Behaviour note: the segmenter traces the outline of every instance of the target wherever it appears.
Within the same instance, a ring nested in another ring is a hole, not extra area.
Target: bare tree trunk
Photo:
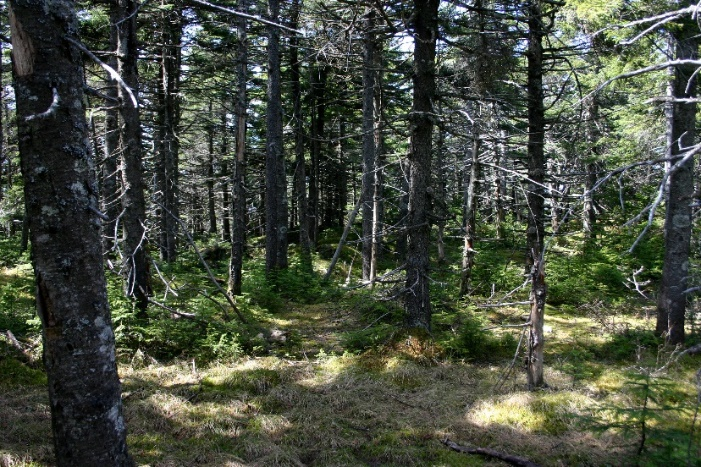
[[[245,181],[246,155],[247,85],[248,40],[247,35],[247,22],[245,18],[238,17],[237,32],[238,39],[236,65],[237,87],[237,96],[235,109],[236,121],[236,152],[234,160],[232,187],[232,208],[233,230],[232,228],[228,288],[231,295],[241,295],[243,278],[243,261],[246,238],[246,204]],[[248,9],[247,0],[241,0],[239,6],[241,12],[246,13]]]
[[[363,142],[363,169],[361,193],[362,205],[362,280],[371,282],[371,277],[374,237],[373,232],[375,203],[373,198],[375,187],[377,150],[375,132],[376,113],[375,98],[375,89],[379,84],[378,80],[376,22],[374,6],[368,6],[366,10],[364,22],[363,55],[363,115],[362,120]]]
[[[90,150],[84,104],[82,62],[79,50],[73,43],[78,26],[75,3],[67,0],[12,0],[9,13],[12,36],[19,143],[26,203],[32,240],[32,254],[36,283],[37,311],[42,323],[44,365],[46,369],[56,461],[58,466],[134,466],[127,450],[125,426],[115,356],[115,348],[104,274],[94,159]]]
[[[268,94],[266,122],[267,126],[266,155],[266,273],[270,274],[287,267],[287,212],[286,183],[283,148],[283,138],[280,69],[280,33],[278,27],[268,25]],[[279,0],[269,0],[268,19],[273,22],[277,22],[279,17]]]
[[[546,160],[544,150],[545,128],[545,115],[543,85],[543,44],[544,30],[541,0],[533,0],[528,6],[528,77],[527,87],[528,97],[528,175],[529,179],[527,199],[529,209],[527,235],[527,267],[531,276],[532,287],[531,292],[531,303],[527,366],[528,387],[532,390],[546,385],[543,375],[544,361],[544,339],[543,326],[547,288],[545,281],[543,249],[544,241],[544,189]]]
[[[399,218],[397,225],[399,230],[397,234],[396,252],[398,257],[402,260],[406,259],[408,248],[408,237],[407,233],[409,209],[409,164],[406,159],[400,158],[399,162],[400,172],[400,178],[399,182],[402,192],[399,198],[398,208]]]
[[[318,229],[320,222],[320,208],[319,204],[320,198],[319,188],[320,182],[320,166],[322,154],[322,140],[325,136],[326,104],[326,96],[327,66],[324,64],[319,64],[311,70],[310,82],[311,90],[311,115],[310,142],[311,170],[309,176],[309,201],[310,235],[313,244],[316,244],[318,240]]]
[[[116,103],[118,102],[118,91],[116,83],[109,83],[106,93],[110,98],[109,106],[105,112],[104,131],[104,157],[102,163],[102,182],[101,186],[102,210],[109,220],[103,223],[103,247],[106,252],[113,252],[119,239],[116,230],[120,208],[120,189],[118,185],[118,165],[120,146],[120,138],[121,134],[119,124],[120,113]],[[110,49],[117,51],[119,46],[118,37],[118,31],[116,27],[110,27]],[[109,65],[114,69],[118,69],[117,56],[112,56],[109,61]],[[110,20],[115,21],[116,17]]]
[[[469,295],[471,283],[471,275],[474,264],[474,258],[475,254],[474,245],[474,238],[476,225],[475,204],[475,197],[477,181],[480,140],[479,130],[475,124],[472,131],[473,139],[473,144],[469,159],[466,157],[465,166],[470,168],[468,176],[466,171],[465,190],[464,213],[463,219],[464,237],[464,241],[462,261],[461,282],[459,296]]]
[[[227,118],[225,109],[222,109],[220,117],[220,125],[221,141],[219,151],[221,161],[222,159],[221,170],[218,176],[221,182],[222,204],[221,216],[222,222],[222,233],[221,238],[225,241],[231,241],[232,237],[231,222],[231,215],[233,208],[230,201],[229,190],[230,188],[229,179],[232,175],[229,163],[229,146]]]
[[[661,334],[666,333],[666,341],[671,344],[683,344],[685,340],[686,289],[689,275],[689,258],[692,223],[692,212],[691,205],[694,195],[694,157],[692,156],[672,173],[669,178],[665,224],[665,252],[661,288],[658,296],[656,333]],[[696,102],[675,102],[667,104],[667,155],[676,164],[677,160],[684,151],[695,143]],[[695,20],[684,20],[679,28],[671,30],[675,59],[694,60],[698,59],[698,27]],[[673,69],[672,97],[693,99],[696,95],[696,68],[692,66],[680,66]]]
[[[382,64],[381,56],[376,56],[376,62],[379,69],[377,79],[378,84],[375,88],[375,128],[374,130],[376,159],[375,166],[373,196],[372,245],[370,275],[369,279],[372,284],[376,280],[377,272],[377,264],[382,252],[384,217],[384,158],[383,154],[384,150],[382,126],[383,111],[382,88],[382,74],[381,70]]]
[[[448,212],[446,198],[446,183],[445,160],[444,156],[445,150],[445,141],[443,125],[438,124],[438,130],[435,166],[434,168],[435,178],[434,182],[435,188],[435,203],[434,214],[437,218],[437,235],[436,244],[437,242],[438,264],[444,264],[446,255],[445,252],[445,229]]]
[[[410,181],[408,223],[408,248],[406,264],[407,279],[404,296],[405,304],[406,323],[409,328],[421,328],[431,331],[431,311],[429,277],[429,247],[430,225],[428,215],[431,208],[428,193],[430,182],[432,151],[432,137],[434,122],[435,68],[436,40],[438,33],[438,12],[439,0],[414,0],[412,31],[415,39],[413,85],[413,104],[410,116],[411,134],[409,155]]]
[[[136,33],[137,6],[135,0],[112,0],[110,17],[113,27],[117,28],[118,46],[117,52],[118,62],[118,70],[124,82],[131,88],[131,96],[120,86],[118,92],[121,103],[120,114],[122,119],[121,150],[122,205],[123,209],[122,223],[124,234],[124,268],[126,275],[125,288],[126,296],[134,298],[141,318],[145,318],[148,300],[151,290],[147,254],[146,207],[144,195],[142,160],[141,123],[136,99],[138,88],[138,72],[137,65],[138,53]]]
[[[505,232],[504,225],[506,221],[506,214],[504,206],[506,195],[506,183],[503,175],[503,171],[496,167],[495,174],[494,199],[496,214],[496,219],[495,217],[497,238],[502,241],[505,237]],[[495,166],[500,167],[506,160],[506,132],[502,130],[500,142],[497,146],[495,153]]]
[[[336,249],[328,267],[327,271],[324,276],[324,281],[328,281],[342,252],[343,247],[345,244],[350,231],[361,206],[361,198],[359,198],[353,210],[348,215],[348,219],[347,221]]]
[[[207,194],[208,229],[207,230],[209,234],[217,234],[217,220],[215,203],[214,178],[215,150],[214,145],[214,124],[210,123],[207,127],[208,155],[206,180]],[[210,99],[209,106],[209,115],[212,115],[212,102]]]
[[[179,212],[178,190],[179,180],[179,148],[178,129],[180,121],[179,90],[181,59],[182,13],[180,7],[176,5],[171,9],[162,11],[161,26],[160,87],[159,92],[161,100],[158,112],[160,116],[159,128],[160,138],[159,144],[160,152],[158,156],[161,160],[163,173],[159,175],[162,183],[160,187],[162,204],[160,254],[163,260],[169,262],[175,261],[177,254],[177,239]]]
[[[309,229],[309,218],[307,192],[307,178],[304,143],[304,130],[303,126],[301,80],[299,55],[298,51],[299,45],[299,39],[297,35],[293,35],[290,39],[290,67],[292,79],[293,112],[295,147],[295,188],[297,205],[299,232],[299,243],[302,265],[305,270],[312,271],[311,244]],[[291,25],[292,29],[297,29],[301,7],[301,0],[293,0]]]

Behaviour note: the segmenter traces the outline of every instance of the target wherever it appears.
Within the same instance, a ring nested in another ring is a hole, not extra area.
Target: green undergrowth
[[[171,310],[151,304],[146,321],[137,317],[131,302],[123,297],[119,276],[107,274],[131,452],[139,465],[451,466],[494,465],[494,460],[452,452],[440,442],[447,438],[464,445],[485,447],[526,457],[543,465],[658,465],[668,458],[669,465],[697,465],[701,454],[701,421],[696,420],[698,356],[681,357],[653,334],[654,320],[648,318],[652,305],[619,284],[638,263],[653,277],[656,265],[642,255],[614,265],[615,256],[602,247],[594,255],[561,241],[548,261],[552,300],[545,309],[546,389],[528,393],[523,370],[527,305],[492,306],[503,292],[514,291],[509,302],[527,299],[518,244],[512,239],[480,245],[471,293],[463,298],[456,295],[454,258],[434,270],[432,331],[404,329],[402,305],[392,298],[398,291],[395,285],[343,289],[356,283],[359,270],[350,246],[329,283],[320,280],[329,262],[316,253],[309,269],[294,254],[288,271],[266,278],[261,251],[253,250],[244,265],[244,291],[234,302],[245,324],[213,285],[194,250],[186,250],[174,264],[158,264],[153,299]],[[36,320],[33,314],[31,267],[21,262],[0,273],[0,466],[51,465],[50,421]],[[226,287],[227,262],[220,243],[204,238],[197,244],[221,287]]]

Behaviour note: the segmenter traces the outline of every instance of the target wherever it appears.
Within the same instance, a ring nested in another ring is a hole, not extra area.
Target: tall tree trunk
[[[338,123],[339,130],[335,150],[336,159],[333,163],[333,169],[331,173],[334,174],[333,180],[335,180],[334,187],[334,197],[331,206],[330,217],[336,221],[336,226],[343,227],[346,208],[348,201],[348,172],[346,169],[346,162],[344,141],[346,141],[346,127],[344,119],[340,119]]]
[[[293,110],[295,153],[295,175],[294,179],[297,204],[299,235],[299,243],[302,267],[306,270],[312,271],[311,245],[309,230],[309,218],[307,194],[305,150],[304,145],[304,131],[303,126],[301,80],[299,54],[299,38],[296,34],[290,38],[290,68],[292,76],[292,88]],[[293,0],[290,25],[293,29],[297,29],[301,7],[301,0]]]
[[[410,328],[421,328],[431,331],[431,310],[429,280],[429,243],[430,225],[428,215],[431,208],[428,193],[430,181],[432,150],[432,136],[435,116],[433,106],[435,91],[435,68],[436,40],[438,32],[438,12],[439,0],[414,0],[412,32],[414,38],[413,103],[410,118],[410,148],[409,152],[410,180],[408,223],[408,248],[406,264],[407,278],[406,282],[405,303],[406,324]]]
[[[67,0],[11,0],[9,13],[12,38],[19,142],[26,203],[32,240],[32,254],[36,283],[37,310],[42,323],[44,362],[47,376],[56,461],[58,466],[134,466],[127,450],[125,426],[115,356],[115,348],[103,265],[94,160],[90,151],[84,104],[82,62],[79,49],[70,43],[78,29],[75,3]]]
[[[214,188],[215,184],[214,176],[215,152],[214,129],[214,123],[207,124],[208,155],[206,171],[207,202],[208,222],[208,228],[207,230],[209,234],[216,234],[217,230],[216,201]],[[209,115],[212,115],[212,102],[210,99],[209,106]]]
[[[546,160],[544,151],[545,131],[545,114],[543,84],[543,44],[544,30],[541,0],[531,0],[527,7],[528,21],[528,45],[527,56],[528,80],[527,84],[528,102],[528,175],[529,179],[527,199],[528,206],[527,251],[527,266],[531,279],[531,307],[529,324],[528,358],[526,363],[528,386],[531,390],[545,386],[543,374],[544,342],[543,326],[547,288],[545,278],[543,249],[544,241],[544,189]]]
[[[311,114],[310,143],[311,169],[309,176],[309,201],[310,235],[313,245],[318,242],[318,229],[320,222],[320,208],[319,203],[320,199],[320,168],[322,153],[322,140],[325,136],[327,68],[327,64],[319,64],[311,70],[310,82],[311,90]]]
[[[376,279],[378,266],[377,264],[382,252],[384,218],[385,214],[384,199],[384,147],[382,126],[383,110],[382,87],[382,71],[381,73],[382,62],[380,54],[376,58],[376,63],[378,68],[377,85],[375,88],[375,126],[374,130],[375,144],[375,163],[373,197],[372,245],[370,275],[369,279],[372,284]],[[382,51],[382,45],[377,48]]]
[[[434,166],[435,180],[434,179],[435,193],[434,199],[435,203],[434,214],[437,218],[436,222],[437,226],[437,259],[439,264],[445,263],[446,256],[445,249],[445,229],[448,213],[446,199],[446,186],[445,153],[445,134],[443,125],[438,124],[437,139],[436,158]]]
[[[122,203],[123,209],[122,223],[124,234],[124,268],[126,275],[125,287],[126,295],[135,299],[139,317],[145,318],[148,298],[151,292],[147,255],[146,208],[142,175],[142,157],[141,124],[138,105],[136,99],[138,91],[138,70],[137,65],[138,53],[136,33],[137,3],[133,0],[113,0],[110,15],[112,26],[117,29],[118,45],[117,53],[118,61],[118,70],[123,80],[131,90],[131,96],[120,85],[118,92],[121,103],[120,112],[122,121],[121,144],[121,152]]]
[[[229,293],[233,295],[241,295],[243,276],[243,260],[246,237],[246,204],[245,181],[246,151],[247,99],[247,71],[248,53],[247,22],[245,18],[239,16],[237,26],[237,40],[238,38],[236,63],[237,95],[235,108],[236,124],[236,152],[233,165],[232,190],[232,212],[233,226],[231,238],[231,246],[229,270]],[[240,12],[247,13],[248,8],[247,0],[241,0],[239,6]]]
[[[287,267],[287,208],[285,166],[284,161],[281,92],[280,61],[280,33],[278,28],[272,25],[268,28],[268,76],[266,130],[266,194],[265,198],[266,220],[266,273],[269,274]],[[273,22],[278,22],[280,9],[279,0],[268,0],[268,19]]]
[[[399,161],[400,175],[399,184],[401,188],[401,194],[399,198],[398,208],[399,220],[397,224],[398,230],[396,244],[396,251],[398,258],[405,261],[408,250],[408,236],[407,232],[408,226],[409,204],[409,193],[410,189],[409,182],[409,164],[406,159],[400,158]]]
[[[665,224],[665,252],[660,293],[658,297],[656,332],[660,334],[666,333],[667,342],[674,345],[685,343],[685,333],[686,291],[690,271],[689,266],[689,258],[692,221],[692,211],[691,206],[694,195],[694,156],[691,156],[673,171],[669,178]],[[666,109],[667,123],[667,155],[676,166],[684,151],[695,143],[696,102],[669,102]],[[675,58],[679,60],[694,60],[698,59],[699,31],[695,20],[688,19],[683,21],[671,32]],[[673,71],[673,80],[671,84],[672,98],[696,98],[696,67],[687,65],[676,67]]]
[[[375,129],[376,118],[375,114],[377,110],[375,103],[376,88],[379,84],[378,75],[377,57],[379,53],[377,45],[376,16],[374,6],[368,6],[366,10],[366,16],[364,21],[363,56],[363,97],[362,138],[363,168],[361,194],[362,204],[362,280],[371,282],[371,272],[372,268],[374,240],[373,230],[375,217],[374,213],[375,203],[373,197],[375,189],[377,151]]]
[[[121,133],[119,123],[120,113],[116,103],[119,97],[117,83],[109,83],[106,92],[110,99],[109,106],[105,112],[104,129],[104,157],[102,163],[102,181],[101,185],[102,211],[109,220],[103,223],[103,247],[106,252],[113,252],[119,239],[116,231],[118,219],[120,212],[120,190],[118,184],[118,163],[120,147],[120,137]],[[114,51],[118,50],[119,44],[118,31],[116,27],[110,27],[110,49]],[[108,62],[113,69],[118,69],[117,55],[113,55]],[[118,20],[116,16],[110,19],[113,23]]]
[[[505,208],[506,188],[506,183],[504,173],[500,168],[507,159],[506,139],[506,132],[502,129],[500,136],[500,141],[497,145],[495,152],[495,166],[499,168],[495,168],[494,200],[496,213],[495,222],[496,226],[497,239],[502,240],[505,238],[505,232],[506,212]]]
[[[479,130],[475,124],[472,131],[473,137],[473,143],[469,158],[466,157],[466,168],[469,163],[470,171],[466,173],[465,190],[464,213],[463,217],[464,239],[462,262],[461,283],[459,295],[464,296],[470,292],[471,280],[475,254],[474,245],[474,240],[476,224],[476,218],[475,199],[478,171],[478,163],[480,143],[480,137]]]
[[[219,177],[221,182],[222,204],[221,218],[222,220],[222,233],[221,238],[225,241],[231,241],[232,237],[231,224],[231,215],[233,211],[233,207],[230,202],[229,189],[230,189],[229,178],[233,176],[229,162],[229,146],[227,118],[226,110],[222,109],[220,117],[220,125],[221,141],[219,150],[220,158],[222,162]]]
[[[162,171],[159,178],[162,184],[158,187],[161,194],[162,214],[160,218],[161,224],[160,253],[161,259],[167,262],[174,262],[177,256],[177,234],[179,227],[179,202],[178,198],[179,182],[179,148],[178,129],[180,121],[179,89],[181,61],[181,49],[180,45],[183,25],[181,7],[176,5],[171,9],[163,10],[161,21],[161,40],[159,106],[159,143],[160,153],[157,157],[161,160],[161,167]]]

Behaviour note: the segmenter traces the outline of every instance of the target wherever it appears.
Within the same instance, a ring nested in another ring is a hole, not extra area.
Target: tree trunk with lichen
[[[692,203],[694,195],[694,155],[673,170],[669,178],[665,224],[665,251],[660,292],[658,296],[656,334],[666,334],[666,341],[671,344],[683,344],[685,340],[686,291],[690,272],[689,256],[692,227]],[[666,105],[667,128],[667,157],[671,159],[671,165],[677,165],[685,151],[695,143],[696,102],[692,102],[696,95],[696,66],[676,66],[672,71],[670,87],[671,97],[691,99],[691,102],[671,102]],[[677,60],[697,60],[699,47],[698,26],[694,19],[681,20],[678,28],[672,29],[671,43]]]
[[[434,122],[435,68],[436,40],[438,32],[438,0],[414,0],[413,23],[411,27],[415,42],[414,55],[413,92],[413,104],[410,116],[411,129],[410,148],[408,156],[410,178],[408,216],[407,220],[408,246],[406,265],[406,283],[404,295],[405,319],[408,328],[421,328],[431,331],[431,310],[429,280],[429,239],[430,229],[429,214],[431,201],[429,195],[432,153],[432,137]]]
[[[125,426],[115,356],[115,346],[107,297],[101,245],[101,217],[99,213],[94,162],[89,143],[83,96],[83,78],[80,51],[66,39],[74,37],[78,28],[75,3],[67,0],[12,0],[10,7],[19,142],[27,210],[30,226],[37,299],[37,310],[42,323],[44,362],[47,374],[56,460],[58,466],[128,466],[133,464],[127,451]]]
[[[540,0],[534,0],[528,6],[528,45],[527,56],[528,80],[527,84],[528,100],[528,187],[527,202],[529,207],[527,234],[527,270],[531,277],[531,308],[529,322],[528,354],[526,364],[528,386],[530,390],[545,386],[543,374],[544,364],[544,337],[543,326],[547,289],[545,281],[544,260],[543,253],[545,229],[544,223],[545,209],[545,190],[544,186],[546,161],[544,148],[545,136],[545,114],[543,84],[543,39],[545,35],[543,21],[544,17]]]

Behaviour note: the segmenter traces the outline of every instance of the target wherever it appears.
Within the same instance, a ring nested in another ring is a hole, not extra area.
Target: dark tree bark
[[[266,194],[265,198],[266,218],[266,273],[269,274],[287,267],[287,206],[285,169],[283,149],[283,137],[281,91],[280,60],[280,30],[271,24],[268,28],[268,69],[267,110],[266,123],[267,127],[266,148]],[[268,16],[270,21],[278,23],[280,9],[279,0],[269,0]]]
[[[137,65],[138,53],[136,33],[137,3],[133,0],[112,0],[110,11],[111,24],[117,31],[117,44],[118,70],[123,80],[131,91],[131,95],[120,85],[118,92],[121,103],[120,114],[122,120],[121,143],[121,152],[122,206],[124,212],[121,221],[124,233],[124,270],[126,275],[125,288],[126,296],[134,298],[141,318],[145,318],[148,298],[151,292],[147,255],[146,221],[142,161],[141,122],[137,103],[138,85],[138,72]]]
[[[299,39],[297,35],[293,35],[290,39],[289,57],[292,80],[293,117],[294,125],[295,155],[295,176],[294,180],[297,206],[297,212],[299,231],[299,243],[302,267],[309,271],[312,271],[311,246],[307,192],[307,177],[305,156],[302,105],[301,78],[299,55]],[[297,30],[301,7],[300,0],[293,0],[290,27]]]
[[[20,152],[27,210],[30,226],[37,291],[37,310],[42,322],[44,362],[47,374],[56,460],[58,466],[133,466],[127,450],[119,380],[116,366],[114,342],[103,266],[95,168],[89,145],[89,138],[84,105],[82,63],[79,49],[71,43],[78,28],[75,3],[67,0],[13,0],[10,4],[10,16]]]
[[[545,386],[543,375],[544,339],[543,326],[547,289],[545,278],[543,250],[545,230],[544,225],[545,206],[544,189],[546,160],[544,151],[545,129],[545,114],[543,84],[543,39],[546,33],[544,29],[541,0],[531,0],[527,7],[528,21],[528,45],[527,56],[528,80],[527,84],[528,102],[528,189],[527,200],[528,204],[527,251],[527,268],[531,278],[531,302],[527,366],[528,388],[533,389]]]
[[[691,206],[694,195],[694,155],[673,171],[669,178],[665,224],[665,252],[661,287],[658,299],[656,333],[661,334],[666,333],[666,341],[671,344],[684,344],[685,338],[686,289],[688,284],[690,243],[692,224],[692,211]],[[696,104],[692,102],[673,102],[667,104],[666,112],[667,120],[667,156],[676,164],[683,151],[695,143]],[[679,27],[671,30],[675,59],[694,60],[698,59],[699,31],[695,20],[689,19],[680,22]],[[672,71],[671,98],[694,98],[696,94],[696,66],[677,66]]]
[[[421,328],[431,331],[431,310],[429,280],[429,243],[430,225],[428,215],[431,209],[428,191],[430,182],[432,151],[432,135],[434,123],[435,67],[436,43],[438,31],[438,12],[439,0],[414,0],[412,32],[415,42],[413,72],[413,103],[410,118],[410,150],[408,155],[410,175],[410,181],[408,215],[408,248],[406,264],[407,280],[404,296],[405,304],[406,323],[409,328]]]
[[[247,95],[247,72],[248,50],[247,25],[246,19],[239,16],[237,26],[237,39],[238,37],[236,64],[237,94],[235,107],[236,125],[236,152],[233,164],[232,191],[232,212],[233,226],[231,238],[231,245],[228,288],[231,295],[241,295],[242,291],[243,274],[242,274],[244,251],[246,239],[246,203],[245,180],[246,156]],[[241,0],[239,6],[240,11],[246,13],[248,8],[246,0]]]
[[[178,188],[179,182],[179,148],[178,129],[180,122],[179,87],[180,83],[181,55],[180,45],[183,25],[181,8],[176,5],[170,10],[163,10],[161,21],[161,47],[158,100],[159,107],[157,112],[159,140],[157,157],[161,171],[158,175],[161,211],[160,222],[160,258],[167,262],[174,262],[177,256],[177,239],[179,212]]]

